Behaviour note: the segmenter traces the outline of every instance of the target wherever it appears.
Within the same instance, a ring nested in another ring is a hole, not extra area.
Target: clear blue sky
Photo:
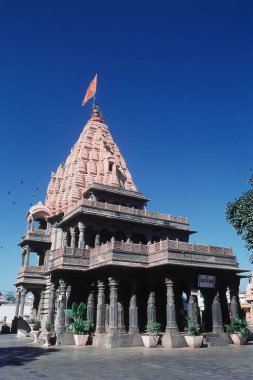
[[[252,73],[253,1],[194,0],[92,1],[37,1],[1,0],[0,5],[0,155],[0,247],[0,289],[12,291],[20,263],[20,251],[17,245],[26,228],[25,215],[31,202],[44,201],[51,172],[65,159],[90,115],[90,104],[82,109],[81,102],[86,89],[94,74],[98,73],[98,88],[97,99],[103,111],[105,120],[128,165],[138,189],[151,199],[149,206],[150,210],[189,217],[192,229],[200,231],[190,240],[215,245],[233,246],[241,267],[251,269],[244,244],[225,220],[226,203],[248,189],[247,181],[252,165],[252,112],[253,78]]]

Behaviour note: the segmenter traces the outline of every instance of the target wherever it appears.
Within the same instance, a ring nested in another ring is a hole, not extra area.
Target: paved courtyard
[[[0,380],[24,380],[47,378],[51,380],[58,379],[64,380],[85,379],[127,379],[131,380],[140,379],[169,379],[173,380],[184,379],[208,379],[239,380],[253,379],[253,344],[238,347],[231,345],[227,347],[203,348],[198,350],[180,349],[168,350],[164,348],[146,349],[141,347],[135,348],[106,349],[96,348],[91,346],[83,347],[70,346],[45,348],[40,345],[32,344],[32,338],[17,338],[13,335],[0,335]]]

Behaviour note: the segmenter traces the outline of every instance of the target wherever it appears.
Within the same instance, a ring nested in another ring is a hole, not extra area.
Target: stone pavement
[[[253,379],[253,344],[238,347],[231,345],[227,347],[206,348],[191,350],[187,348],[168,350],[164,348],[148,349],[140,347],[133,348],[105,349],[90,346],[82,347],[69,346],[44,348],[40,345],[32,344],[32,338],[18,338],[14,335],[0,335],[0,380],[30,380],[46,378],[51,380],[100,379],[127,379],[131,380],[144,379],[162,379],[177,380],[185,379],[206,380],[210,379],[235,380],[242,380]]]

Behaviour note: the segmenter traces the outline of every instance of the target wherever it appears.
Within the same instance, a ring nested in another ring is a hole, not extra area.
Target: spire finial
[[[92,111],[92,120],[100,122],[104,121],[102,119],[102,113],[98,105],[96,104],[95,103]]]

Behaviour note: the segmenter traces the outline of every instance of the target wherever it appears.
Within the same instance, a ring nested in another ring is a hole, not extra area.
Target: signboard
[[[206,275],[198,275],[198,287],[203,288],[215,288],[215,284],[216,276]]]

